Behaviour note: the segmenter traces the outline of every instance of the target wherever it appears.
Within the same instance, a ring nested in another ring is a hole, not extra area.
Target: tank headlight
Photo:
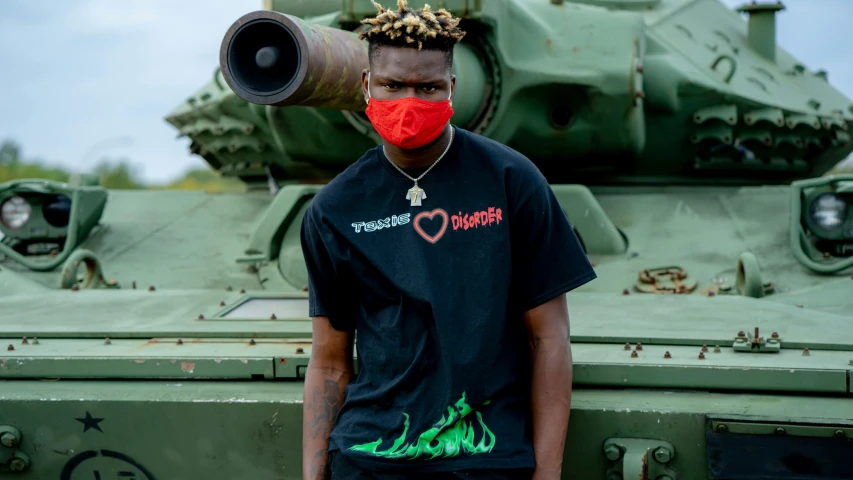
[[[71,201],[66,195],[57,195],[55,196],[46,198],[42,205],[42,215],[47,223],[54,227],[60,228],[67,227],[70,219]]]
[[[0,221],[10,229],[17,230],[24,226],[30,218],[32,209],[29,203],[20,196],[14,196],[3,202],[0,208]]]
[[[810,207],[810,214],[813,221],[821,228],[827,230],[831,230],[840,227],[844,222],[846,218],[847,206],[843,199],[836,195],[832,194],[823,194],[814,199]]]

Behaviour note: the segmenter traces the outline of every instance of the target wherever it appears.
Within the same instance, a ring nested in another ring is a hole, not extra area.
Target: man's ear
[[[363,96],[365,100],[365,103],[369,103],[369,97],[368,93],[369,87],[369,79],[368,75],[369,69],[364,69],[362,73],[362,80]]]

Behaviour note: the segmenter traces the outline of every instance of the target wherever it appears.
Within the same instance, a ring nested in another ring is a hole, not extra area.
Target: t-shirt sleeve
[[[597,276],[562,208],[547,181],[542,181],[531,195],[512,208],[513,214],[511,218],[513,245],[513,286],[512,295],[519,295],[516,299],[523,311],[529,310],[595,279]]]
[[[354,326],[353,315],[344,308],[347,291],[341,288],[342,283],[328,246],[331,237],[323,234],[316,219],[314,210],[309,207],[303,218],[300,234],[300,239],[308,276],[308,288],[309,316],[314,317],[323,316],[328,317],[332,327],[338,330],[352,330]]]

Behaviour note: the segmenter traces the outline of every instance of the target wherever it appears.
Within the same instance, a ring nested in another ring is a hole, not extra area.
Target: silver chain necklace
[[[383,146],[383,152],[386,158],[392,166],[393,166],[402,174],[414,182],[414,186],[408,190],[405,198],[411,202],[411,206],[422,206],[421,201],[427,197],[425,191],[419,187],[418,182],[420,180],[434,167],[438,164],[441,159],[447,154],[453,142],[455,129],[451,126],[450,140],[444,151],[432,165],[417,178],[414,178],[409,175],[393,162],[388,155],[384,145]]]

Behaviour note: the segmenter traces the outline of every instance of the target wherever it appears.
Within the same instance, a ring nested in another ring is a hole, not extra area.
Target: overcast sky
[[[218,61],[218,49],[225,31],[239,15],[261,8],[262,0],[0,0],[0,139],[11,138],[22,144],[26,157],[38,157],[78,172],[90,170],[101,156],[126,157],[136,164],[146,182],[166,182],[190,168],[204,166],[203,160],[188,153],[186,139],[175,140],[176,131],[162,118],[210,79]],[[853,99],[853,57],[849,50],[850,22],[853,17],[853,0],[786,0],[787,10],[778,15],[777,41],[812,70],[823,68],[829,72],[829,82]],[[744,0],[722,0],[728,6],[742,5]]]

